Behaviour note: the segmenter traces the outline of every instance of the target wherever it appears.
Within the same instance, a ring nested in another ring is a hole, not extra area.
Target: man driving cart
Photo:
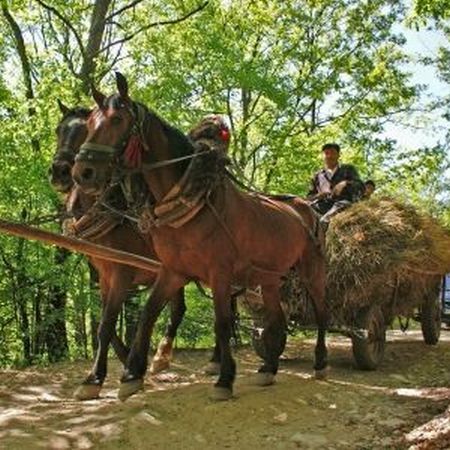
[[[349,164],[339,164],[340,152],[340,146],[335,143],[326,143],[322,148],[324,167],[315,174],[312,180],[312,186],[307,196],[312,207],[322,216],[320,220],[323,224],[328,224],[331,217],[349,206],[360,199],[364,193],[365,187],[355,167]]]

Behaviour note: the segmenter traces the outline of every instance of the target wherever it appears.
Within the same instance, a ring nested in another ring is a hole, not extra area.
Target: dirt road
[[[258,359],[249,347],[237,351],[238,371],[234,400],[217,404],[208,398],[213,379],[203,375],[201,369],[208,359],[209,351],[177,351],[172,371],[153,380],[148,377],[145,391],[121,404],[116,398],[120,368],[118,361],[111,360],[110,375],[99,400],[84,402],[73,401],[71,394],[90,366],[87,362],[67,363],[44,368],[0,371],[0,448],[9,449],[171,449],[360,449],[450,449],[450,412],[446,412],[450,399],[450,332],[445,331],[438,347],[425,347],[418,332],[389,332],[385,361],[376,372],[360,372],[353,368],[349,339],[332,337],[329,341],[330,359],[330,373],[327,381],[317,381],[312,378],[313,341],[290,341],[275,385],[264,389],[251,385],[252,373],[258,368]]]

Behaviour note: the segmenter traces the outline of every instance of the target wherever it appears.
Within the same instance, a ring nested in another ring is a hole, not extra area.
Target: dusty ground
[[[111,362],[110,374],[101,399],[82,403],[72,400],[71,393],[90,365],[86,362],[56,365],[46,369],[32,369],[0,372],[0,448],[11,449],[86,449],[90,448],[109,449],[309,449],[441,449],[450,448],[450,412],[445,412],[450,402],[450,332],[445,330],[440,345],[432,348],[424,345],[418,332],[401,333],[390,332],[385,361],[377,372],[360,372],[353,368],[349,339],[332,337],[329,341],[331,370],[327,382],[312,380],[312,341],[291,341],[283,359],[276,386],[264,388],[251,386],[251,374],[258,366],[258,360],[248,347],[237,352],[239,378],[236,383],[234,400],[224,403],[216,403],[208,399],[212,380],[200,373],[209,353],[204,351],[177,351],[173,370],[157,381],[147,380],[146,391],[122,404],[116,398],[120,366],[115,360]]]

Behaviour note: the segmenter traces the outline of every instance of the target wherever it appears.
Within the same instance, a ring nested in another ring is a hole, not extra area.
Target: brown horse
[[[232,315],[230,305],[231,285],[236,284],[247,287],[261,286],[266,314],[263,335],[266,356],[257,376],[257,384],[266,385],[273,383],[286,339],[286,323],[280,304],[280,286],[282,278],[292,267],[296,268],[313,301],[318,325],[315,367],[317,375],[322,374],[327,364],[327,352],[325,341],[328,314],[325,302],[325,258],[310,229],[315,219],[307,205],[302,206],[307,213],[303,216],[286,204],[261,196],[250,195],[239,191],[229,179],[224,179],[193,200],[187,202],[185,193],[195,181],[188,179],[194,167],[209,159],[210,154],[196,149],[185,135],[165,122],[144,106],[129,99],[127,80],[118,73],[116,80],[119,93],[107,98],[97,90],[93,92],[97,107],[88,119],[88,135],[77,156],[72,172],[74,179],[86,192],[99,194],[111,179],[114,168],[123,171],[130,145],[138,146],[141,152],[141,170],[156,204],[148,212],[154,246],[162,266],[152,293],[144,308],[122,379],[119,398],[124,399],[142,388],[147,365],[148,337],[160,312],[169,298],[190,280],[198,280],[211,287],[214,299],[216,340],[220,343],[220,374],[214,390],[214,397],[218,399],[230,399],[235,375],[235,365],[230,346]]]
[[[98,349],[93,368],[81,386],[76,390],[75,395],[78,399],[90,399],[98,396],[107,372],[107,351],[110,341],[119,358],[124,364],[129,351],[116,334],[115,328],[118,315],[124,302],[131,297],[138,285],[146,285],[151,289],[157,274],[95,258],[88,258],[99,274],[100,289],[103,308],[102,317],[98,331]],[[58,101],[63,116],[56,130],[58,150],[55,155],[49,173],[51,183],[56,190],[67,194],[66,206],[78,221],[91,210],[96,200],[94,196],[85,194],[79,188],[74,187],[71,172],[75,157],[87,134],[87,119],[92,111],[82,108],[69,109]],[[103,222],[90,239],[103,245],[153,258],[155,254],[151,240],[143,238],[134,225],[128,219],[118,223],[114,221],[110,224]],[[152,365],[151,372],[156,373],[168,367],[172,356],[173,341],[186,309],[183,290],[181,288],[175,295],[170,303],[171,313],[165,336],[159,346]],[[213,371],[219,360],[218,352],[216,350],[209,370]],[[123,196],[119,191],[118,196]]]

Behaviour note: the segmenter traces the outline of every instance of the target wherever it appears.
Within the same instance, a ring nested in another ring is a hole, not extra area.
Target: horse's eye
[[[119,125],[122,121],[122,117],[120,116],[113,116],[111,119],[111,123],[114,125]]]

